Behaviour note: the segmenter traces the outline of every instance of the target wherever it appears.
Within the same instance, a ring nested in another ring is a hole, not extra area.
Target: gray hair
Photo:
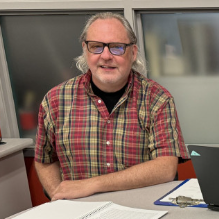
[[[92,23],[98,19],[110,19],[114,18],[120,21],[126,29],[127,30],[128,38],[129,38],[131,43],[137,44],[137,38],[129,23],[127,19],[122,16],[122,15],[110,12],[102,12],[104,13],[99,13],[94,15],[89,18],[84,28],[80,37],[80,41],[82,42],[86,40],[87,34],[88,29]],[[139,52],[138,51],[136,59],[133,63],[132,68],[133,70],[138,72],[142,74],[146,74],[146,69],[144,61]],[[82,54],[82,55],[75,58],[76,63],[76,67],[83,73],[85,73],[87,72],[89,68],[86,60],[84,50]]]

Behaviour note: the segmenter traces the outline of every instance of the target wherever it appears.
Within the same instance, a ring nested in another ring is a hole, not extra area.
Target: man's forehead
[[[107,33],[111,36],[117,38],[115,37],[122,38],[128,38],[127,30],[126,29],[120,20],[119,20],[115,18],[109,18],[105,19],[98,19],[93,22],[90,26],[87,31],[87,36],[92,37],[101,37],[101,34]]]

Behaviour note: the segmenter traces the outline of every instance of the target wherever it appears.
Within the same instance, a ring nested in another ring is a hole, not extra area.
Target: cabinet
[[[34,144],[32,139],[10,138],[5,138],[0,145],[0,204],[0,218],[4,218],[21,211],[32,207],[26,171],[24,160],[23,149]]]

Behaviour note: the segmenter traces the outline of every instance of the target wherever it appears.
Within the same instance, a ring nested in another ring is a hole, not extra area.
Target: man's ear
[[[83,41],[82,43],[82,47],[83,51],[85,51],[86,45],[87,44]]]
[[[133,55],[133,62],[136,60],[138,51],[138,48],[136,44],[134,44],[132,49]]]

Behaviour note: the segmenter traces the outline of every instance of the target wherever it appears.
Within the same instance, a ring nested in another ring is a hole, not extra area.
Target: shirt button
[[[110,145],[110,141],[107,141],[106,144],[109,145]]]
[[[108,125],[110,122],[110,120],[107,120]]]
[[[103,102],[99,99],[98,102],[99,103]]]
[[[107,167],[110,167],[110,163],[107,163]]]

